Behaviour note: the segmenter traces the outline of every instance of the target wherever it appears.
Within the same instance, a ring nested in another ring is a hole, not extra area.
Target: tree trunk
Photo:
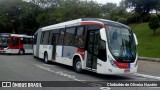
[[[154,29],[153,31],[155,36],[155,32],[156,30]]]

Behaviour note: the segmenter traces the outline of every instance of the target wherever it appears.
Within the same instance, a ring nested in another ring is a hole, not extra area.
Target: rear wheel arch
[[[82,73],[83,69],[83,65],[82,60],[79,55],[75,55],[73,58],[73,69],[78,73]],[[78,66],[78,62],[81,67],[80,68],[76,68],[78,67],[77,64]]]
[[[25,50],[23,48],[19,49],[18,55],[19,54],[21,55],[25,54]]]
[[[48,65],[49,61],[48,58],[48,54],[46,50],[44,53],[44,59],[45,63],[47,63]]]

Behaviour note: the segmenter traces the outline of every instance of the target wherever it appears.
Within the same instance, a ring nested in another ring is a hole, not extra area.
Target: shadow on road
[[[34,55],[31,53],[21,55],[17,54],[3,54],[1,53],[0,55],[9,56],[19,56],[30,55]]]

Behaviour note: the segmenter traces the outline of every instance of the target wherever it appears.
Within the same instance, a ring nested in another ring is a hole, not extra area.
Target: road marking
[[[63,71],[61,71],[66,73],[74,74],[75,72],[72,72],[72,71],[66,71],[66,70],[64,70],[64,69],[57,66],[54,66],[54,65],[42,64],[43,66],[51,67],[52,66],[52,69],[54,67],[54,68],[58,68],[57,70]],[[64,71],[63,70],[64,70]]]
[[[41,69],[54,73],[58,75],[65,76],[63,77],[69,78],[76,81],[81,81],[82,82],[87,80],[81,80],[72,75],[70,75],[61,71],[55,71],[50,69],[50,68],[42,66],[43,65],[34,64],[35,66]]]
[[[148,87],[151,88],[160,89],[160,87]]]
[[[109,87],[100,87],[100,90],[111,90],[111,88]]]
[[[67,74],[61,71],[56,71],[49,69],[51,68],[45,67],[43,66],[38,64],[34,64],[34,66],[36,66],[38,68],[51,72],[56,74],[59,75],[63,76],[70,79],[84,83],[86,83],[86,81],[87,80],[81,80],[76,78],[75,76]],[[89,86],[98,87],[99,87],[101,88],[99,89],[101,90],[110,90],[112,89],[108,87],[100,87],[100,86],[102,85],[95,83],[87,83]]]
[[[92,83],[87,84],[94,87],[101,87],[103,85],[100,85],[102,84]]]
[[[142,77],[147,78],[158,80],[160,80],[160,77],[158,76],[147,75],[143,74],[135,73],[136,74],[132,74],[134,75]]]

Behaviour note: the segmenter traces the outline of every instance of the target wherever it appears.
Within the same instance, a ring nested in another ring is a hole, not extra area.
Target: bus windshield
[[[112,26],[107,26],[108,30],[107,31],[108,43],[109,49],[111,52],[113,56],[117,61],[122,62],[134,62],[134,61],[136,57],[136,46],[134,38],[132,33],[131,30],[127,29],[128,28],[123,28]]]
[[[2,37],[1,35],[0,40],[0,46],[5,47],[7,47],[9,44],[9,37]]]

